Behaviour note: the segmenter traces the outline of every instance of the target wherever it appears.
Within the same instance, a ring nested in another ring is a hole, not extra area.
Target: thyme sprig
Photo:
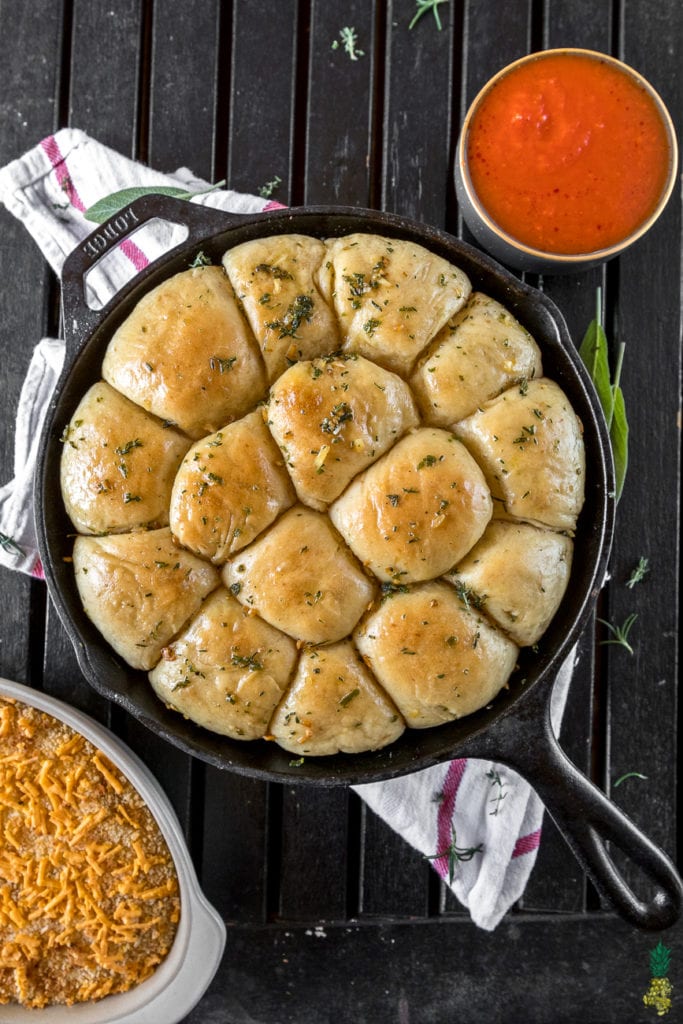
[[[638,563],[632,571],[626,585],[630,589],[643,580],[645,576],[650,570],[648,558],[641,556]]]
[[[638,617],[636,613],[631,613],[625,620],[621,626],[613,624],[606,620],[598,618],[598,622],[602,623],[612,634],[610,638],[600,641],[601,644],[606,645],[613,644],[622,646],[631,654],[635,653],[628,638],[633,625]]]
[[[345,52],[352,61],[356,61],[361,57],[365,55],[363,50],[357,49],[358,37],[354,27],[342,27],[339,33],[340,38]],[[340,44],[339,40],[335,39],[331,45],[331,49],[335,50],[339,48]]]
[[[490,786],[496,788],[495,794],[489,803],[494,804],[494,808],[489,813],[490,816],[497,816],[500,810],[500,806],[507,794],[505,789],[505,785],[498,771],[493,768],[486,772],[486,776],[491,780]]]
[[[466,862],[472,860],[474,855],[483,851],[483,844],[481,843],[474,847],[457,847],[457,838],[455,826],[451,824],[451,842],[443,851],[430,855],[426,855],[426,859],[431,860],[440,860],[448,857],[449,885],[452,885],[455,876],[456,864],[459,862]]]
[[[441,31],[442,25],[439,14],[438,8],[440,4],[447,2],[447,0],[416,0],[417,9],[408,27],[411,31],[420,18],[431,10],[433,13],[438,30]]]

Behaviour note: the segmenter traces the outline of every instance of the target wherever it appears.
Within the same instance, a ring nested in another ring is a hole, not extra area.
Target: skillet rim
[[[471,245],[446,232],[398,215],[357,207],[297,207],[244,216],[158,196],[148,196],[130,205],[143,223],[155,216],[188,224],[189,237],[136,275],[96,314],[82,304],[85,241],[66,261],[63,273],[64,322],[67,345],[65,364],[48,410],[40,440],[35,488],[36,528],[48,591],[76,652],[81,671],[96,692],[117,703],[163,739],[214,766],[263,780],[327,786],[357,784],[391,779],[475,751],[477,742],[494,737],[496,724],[529,710],[531,693],[549,699],[555,674],[587,623],[606,573],[614,521],[614,477],[610,445],[603,414],[589,376],[573,345],[562,313],[550,298]],[[212,734],[168,710],[153,693],[144,672],[134,672],[119,659],[83,612],[68,561],[68,521],[59,501],[50,500],[58,484],[61,429],[89,385],[111,334],[143,294],[180,269],[186,269],[199,248],[214,258],[231,245],[266,235],[297,232],[323,237],[363,231],[410,239],[462,266],[474,284],[500,300],[532,332],[542,350],[545,372],[562,386],[583,423],[587,462],[596,470],[592,483],[587,476],[586,499],[575,538],[574,566],[566,595],[536,652],[523,651],[509,687],[485,709],[463,719],[427,730],[407,730],[396,742],[381,750],[358,755],[335,755],[296,762],[288,751],[263,741],[240,742]],[[74,336],[79,329],[85,332],[80,344]]]

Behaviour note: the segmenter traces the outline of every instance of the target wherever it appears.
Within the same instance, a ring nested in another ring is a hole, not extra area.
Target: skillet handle
[[[678,919],[683,901],[683,884],[674,864],[646,835],[591,782],[578,769],[562,750],[552,730],[548,697],[534,695],[521,711],[501,720],[487,739],[484,750],[475,751],[474,756],[485,756],[505,763],[523,775],[534,788],[584,870],[599,891],[626,921],[644,930],[661,930],[672,926]],[[641,899],[627,883],[606,847],[607,842],[613,843],[638,867],[655,889],[648,900]],[[539,718],[543,726],[539,734]]]
[[[63,323],[66,340],[83,338],[101,322],[108,313],[110,302],[101,310],[92,310],[87,302],[85,285],[88,273],[113,250],[148,222],[157,218],[186,227],[189,233],[180,244],[170,249],[163,257],[170,256],[178,249],[195,243],[238,220],[243,216],[156,193],[138,198],[94,229],[66,258],[61,276]]]

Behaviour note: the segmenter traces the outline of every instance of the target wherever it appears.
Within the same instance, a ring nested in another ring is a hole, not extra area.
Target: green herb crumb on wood
[[[338,50],[340,46],[340,40],[345,53],[349,56],[350,60],[355,61],[364,56],[364,51],[357,48],[358,38],[354,27],[345,26],[339,32],[340,39],[335,39],[331,45],[332,50]]]

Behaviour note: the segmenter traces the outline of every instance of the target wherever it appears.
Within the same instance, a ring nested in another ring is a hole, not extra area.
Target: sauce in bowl
[[[672,144],[666,111],[654,90],[618,61],[590,51],[564,50],[536,54],[506,68],[474,102],[466,131],[464,151],[471,187],[478,202],[495,226],[524,245],[545,253],[575,255],[607,250],[638,232],[663,207],[672,187]]]

